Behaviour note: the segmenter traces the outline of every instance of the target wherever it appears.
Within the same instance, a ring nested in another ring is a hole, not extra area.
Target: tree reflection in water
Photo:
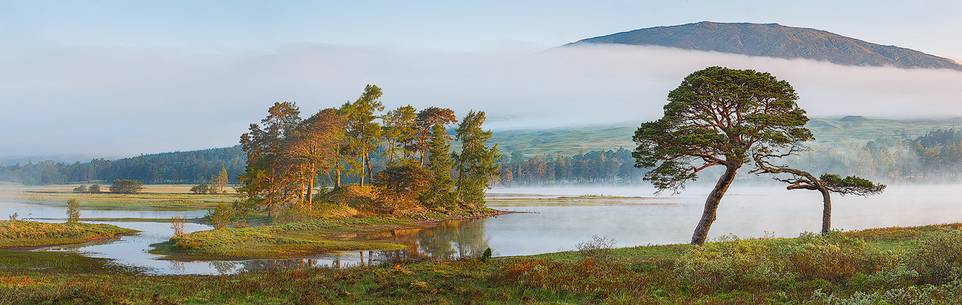
[[[390,264],[428,259],[437,260],[450,260],[480,256],[488,246],[488,241],[484,235],[484,220],[479,220],[444,221],[431,228],[395,230],[381,236],[377,239],[395,242],[407,246],[401,250],[369,250],[331,253],[296,259],[260,259],[237,261],[208,261],[209,265],[220,274],[229,274],[246,271],[263,270],[286,270],[304,268],[341,268],[382,264]],[[175,269],[184,270],[183,263],[171,261]]]

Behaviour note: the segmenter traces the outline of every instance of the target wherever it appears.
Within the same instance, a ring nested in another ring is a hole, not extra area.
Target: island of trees
[[[368,85],[356,100],[335,108],[322,109],[306,117],[302,117],[300,108],[293,102],[278,102],[269,107],[267,116],[258,123],[251,124],[248,131],[240,137],[241,146],[247,157],[244,173],[240,176],[238,190],[243,197],[231,208],[239,215],[262,212],[275,217],[278,213],[303,217],[315,217],[347,210],[351,213],[408,215],[430,213],[440,213],[445,215],[483,213],[486,209],[483,195],[491,182],[497,181],[499,156],[497,147],[487,145],[492,132],[484,130],[485,112],[470,111],[458,121],[452,109],[433,107],[418,110],[408,105],[385,111],[381,100],[382,90],[374,85]],[[458,142],[460,150],[451,152],[452,141]]]

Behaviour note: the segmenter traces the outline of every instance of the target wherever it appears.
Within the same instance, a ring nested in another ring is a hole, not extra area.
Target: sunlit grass
[[[57,303],[115,304],[134,303],[179,304],[956,304],[962,294],[962,282],[947,282],[953,275],[936,271],[962,267],[957,255],[949,255],[962,249],[960,224],[909,228],[893,228],[837,233],[832,236],[807,235],[797,238],[730,240],[695,247],[688,245],[643,246],[590,252],[573,251],[532,256],[495,258],[485,262],[475,258],[453,261],[430,261],[393,265],[365,266],[346,269],[304,268],[255,271],[223,276],[142,276],[101,266],[102,262],[69,254],[45,254],[0,252],[0,302],[13,300],[30,304]],[[388,219],[358,219],[351,223],[332,224],[316,223],[290,224],[288,230],[328,230],[348,228],[358,224],[392,224]],[[892,242],[903,244],[902,251],[886,251]],[[942,251],[948,255],[921,255],[933,250]],[[79,266],[87,266],[93,271],[85,272]]]
[[[46,223],[27,221],[11,221],[0,221],[0,247],[32,247],[69,244],[88,242],[113,238],[119,235],[130,234],[136,231],[107,224],[69,223]]]

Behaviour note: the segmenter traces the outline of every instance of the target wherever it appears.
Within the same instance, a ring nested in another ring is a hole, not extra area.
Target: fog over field
[[[667,93],[692,71],[714,65],[764,70],[792,83],[801,97],[799,102],[812,116],[847,115],[898,117],[941,117],[962,115],[958,85],[962,83],[962,72],[943,70],[909,70],[881,67],[850,67],[806,60],[789,60],[649,47],[612,46],[542,49],[520,49],[466,52],[428,52],[369,47],[348,47],[328,45],[291,45],[270,53],[221,53],[155,48],[88,48],[70,47],[40,50],[17,48],[0,51],[0,102],[6,111],[0,113],[0,140],[5,146],[0,155],[52,154],[65,152],[112,156],[235,145],[239,133],[260,117],[267,103],[284,100],[296,101],[306,113],[354,100],[367,82],[384,87],[383,101],[388,108],[410,103],[416,106],[446,105],[465,113],[469,108],[489,112],[489,127],[497,130],[565,126],[647,120],[659,117]]]

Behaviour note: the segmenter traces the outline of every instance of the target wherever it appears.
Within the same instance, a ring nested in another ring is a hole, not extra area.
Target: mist
[[[543,50],[507,49],[472,52],[426,52],[374,47],[349,47],[325,45],[292,45],[267,53],[197,52],[179,49],[110,47],[104,48],[17,49],[0,51],[0,102],[5,110],[0,115],[0,155],[27,155],[71,153],[112,156],[236,145],[238,136],[251,123],[260,119],[272,101],[296,101],[305,114],[354,100],[366,83],[375,83],[384,89],[383,101],[388,108],[409,104],[419,107],[434,105],[454,108],[461,115],[472,109],[487,111],[491,129],[544,128],[647,120],[659,118],[667,93],[692,71],[715,65],[766,71],[793,84],[800,95],[799,104],[813,116],[856,115],[905,118],[962,116],[958,86],[962,83],[962,72],[946,70],[910,70],[887,67],[852,67],[808,60],[790,60],[652,47],[614,46],[589,46]]]

